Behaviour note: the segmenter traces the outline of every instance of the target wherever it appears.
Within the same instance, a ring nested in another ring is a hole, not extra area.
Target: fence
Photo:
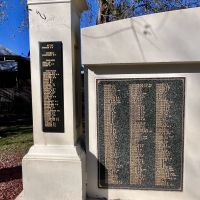
[[[21,112],[22,113],[31,112],[31,91],[30,87],[23,87],[21,88],[0,88],[0,115],[7,115],[12,113],[12,114]]]

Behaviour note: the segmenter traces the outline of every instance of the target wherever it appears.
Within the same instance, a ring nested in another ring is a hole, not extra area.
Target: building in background
[[[31,102],[31,89],[30,66],[30,59],[28,58],[17,55],[8,49],[0,45],[0,118],[4,118],[15,116],[21,117],[25,117],[30,120],[32,115]]]

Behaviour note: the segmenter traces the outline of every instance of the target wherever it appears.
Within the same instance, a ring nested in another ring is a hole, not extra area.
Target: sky
[[[22,29],[19,28],[19,26],[26,17],[27,13],[26,8],[26,4],[25,6],[26,0],[19,4],[20,0],[6,0],[7,4],[7,10],[6,8],[7,18],[1,23],[0,24],[0,45],[1,45],[9,49],[18,55],[27,56],[29,51],[29,37],[28,26],[27,26]],[[83,18],[81,21],[81,27],[92,26],[90,25],[95,25],[96,19],[97,7],[96,0],[88,0],[90,1],[88,2],[92,4],[92,11],[88,13],[83,13]],[[90,17],[91,19],[90,21],[86,20]],[[92,15],[93,16],[88,16],[92,14]]]
[[[29,51],[29,37],[28,28],[27,26],[21,30],[19,26],[24,21],[22,20],[26,19],[26,14],[27,14],[25,10],[26,9],[25,2],[19,4],[20,0],[7,0],[7,7],[6,11],[7,15],[6,19],[1,23],[0,24],[0,45],[1,45],[9,49],[18,55],[27,56]]]
[[[82,13],[81,20],[81,28],[87,27],[90,26],[96,25],[96,21],[98,12],[98,6],[97,1],[99,0],[87,0],[88,6],[90,8],[86,11]]]
[[[3,21],[3,23],[0,23],[0,44],[9,49],[18,55],[27,56],[29,52],[29,37],[28,26],[25,26],[22,30],[19,26],[27,16],[26,4],[26,0],[6,0],[7,4],[7,16],[6,20]],[[81,23],[81,28],[91,26],[96,24],[96,19],[98,10],[97,1],[99,0],[87,0],[88,2],[89,7],[89,11],[85,12],[82,14]],[[186,5],[189,3],[194,2],[200,2],[200,0],[179,0]],[[190,7],[195,7],[191,5]]]

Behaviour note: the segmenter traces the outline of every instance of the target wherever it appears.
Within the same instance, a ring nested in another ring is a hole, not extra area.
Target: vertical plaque
[[[39,42],[40,54],[41,79],[42,105],[42,114],[43,132],[49,132],[64,133],[64,108],[63,85],[63,63],[62,42]]]
[[[183,183],[183,156],[184,134],[184,114],[185,82],[185,78],[170,78],[152,79],[123,79],[97,80],[97,115],[98,153],[98,176],[100,188],[123,188],[136,189],[159,190],[182,191]]]

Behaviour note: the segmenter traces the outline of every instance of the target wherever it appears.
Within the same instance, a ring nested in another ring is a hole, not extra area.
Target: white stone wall
[[[200,45],[200,8],[188,9],[155,14],[122,20],[87,28],[82,29],[82,61],[85,66],[86,87],[86,95],[87,114],[88,120],[86,132],[87,138],[87,173],[88,177],[87,192],[90,197],[104,197],[110,200],[116,199],[125,200],[200,200],[200,194],[199,190],[200,180],[200,147],[199,143],[200,139],[200,97],[199,93],[200,79],[200,66],[199,68],[200,55],[199,51]],[[165,78],[167,77],[185,77],[186,81],[185,86],[185,116],[184,139],[184,161],[183,184],[183,191],[179,192],[123,189],[102,189],[98,188],[98,174],[97,161],[98,157],[97,138],[97,120],[96,79],[137,78]]]
[[[200,81],[200,69],[198,68],[198,64],[189,64],[185,64],[171,65],[170,64],[138,66],[131,65],[127,66],[115,66],[109,67],[108,65],[96,67],[92,66],[87,68],[88,77],[87,86],[88,95],[87,99],[88,109],[88,119],[89,121],[86,135],[88,144],[87,149],[87,173],[88,177],[87,192],[90,197],[105,197],[111,200],[115,199],[126,200],[200,200],[200,194],[199,190],[200,180],[200,172],[199,168],[200,164],[200,147],[199,143],[200,139],[200,122],[199,124],[200,116],[200,95],[199,91]],[[161,191],[143,190],[121,189],[102,189],[98,188],[98,170],[97,161],[98,157],[97,138],[97,123],[96,80],[99,79],[146,78],[165,78],[168,77],[186,77],[185,90],[185,103],[184,136],[184,156],[183,179],[183,191]]]
[[[199,61],[200,57],[199,49],[200,45],[200,8],[192,8],[190,9],[180,10],[154,14],[144,16],[121,20],[87,28],[82,29],[82,60],[84,65],[95,64],[131,63],[163,62],[168,62]]]

